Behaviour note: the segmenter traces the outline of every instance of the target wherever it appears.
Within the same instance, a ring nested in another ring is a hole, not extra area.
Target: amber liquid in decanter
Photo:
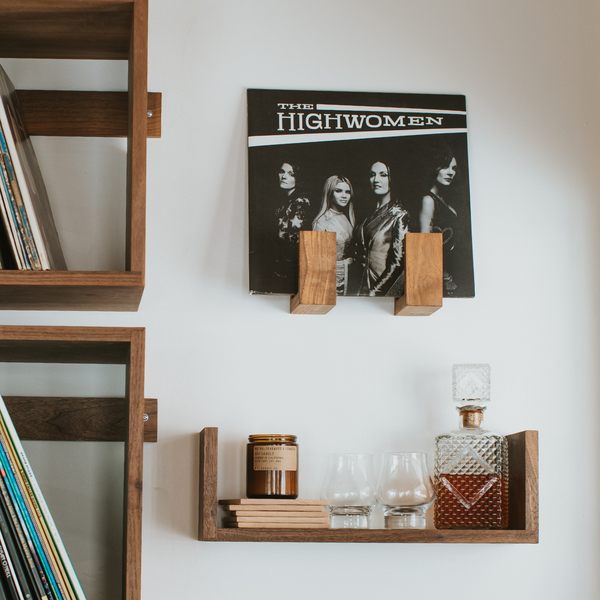
[[[508,525],[508,450],[507,441],[503,436],[486,431],[480,427],[484,409],[466,406],[460,409],[461,419],[461,429],[436,437],[435,481],[436,495],[434,514],[434,522],[437,529],[505,529]]]
[[[436,483],[436,503],[434,513],[435,524],[438,529],[453,528],[460,528],[473,529],[480,528],[499,529],[506,528],[508,524],[508,504],[505,500],[506,488],[503,477],[495,475],[477,474],[441,474]]]

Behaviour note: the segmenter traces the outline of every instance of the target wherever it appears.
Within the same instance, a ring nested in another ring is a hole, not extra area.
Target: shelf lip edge
[[[539,544],[538,532],[529,530],[439,530],[433,529],[400,531],[396,530],[377,529],[365,530],[345,530],[333,529],[313,530],[283,529],[279,530],[267,529],[244,530],[219,527],[217,531],[216,539],[202,541],[239,542],[288,542],[311,543],[387,543],[490,544]],[[476,539],[470,540],[464,539],[470,536]]]
[[[0,271],[0,288],[5,285],[26,286],[76,286],[80,285],[91,286],[106,286],[113,287],[129,286],[142,287],[144,283],[144,274],[139,271],[15,271]]]
[[[134,333],[145,333],[145,327],[77,326],[16,325],[0,325],[0,341],[50,341],[73,342],[86,342],[111,343],[116,342],[133,343]]]

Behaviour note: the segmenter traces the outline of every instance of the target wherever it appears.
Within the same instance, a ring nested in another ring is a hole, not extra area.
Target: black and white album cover
[[[442,232],[444,247],[444,297],[474,297],[474,284],[467,150],[467,122],[465,96],[441,95],[262,90],[249,89],[248,94],[249,209],[250,237],[250,293],[296,294],[298,285],[298,243],[300,230],[333,231],[337,235],[337,294],[352,296],[402,296],[404,287],[404,237],[407,232]]]

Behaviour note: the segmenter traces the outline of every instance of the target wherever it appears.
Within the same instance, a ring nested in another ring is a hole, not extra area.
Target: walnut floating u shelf
[[[206,542],[299,542],[322,543],[389,543],[534,544],[538,544],[538,431],[528,430],[507,436],[510,470],[509,481],[508,528],[492,530],[446,529],[251,529],[230,529],[219,526],[218,507],[218,428],[208,426],[200,434],[198,540]]]

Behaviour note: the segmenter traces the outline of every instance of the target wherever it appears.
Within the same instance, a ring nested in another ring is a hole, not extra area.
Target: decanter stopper
[[[484,408],[490,403],[490,396],[491,369],[489,364],[455,364],[453,367],[453,381],[452,386],[453,400],[458,409],[468,406],[474,406]]]

